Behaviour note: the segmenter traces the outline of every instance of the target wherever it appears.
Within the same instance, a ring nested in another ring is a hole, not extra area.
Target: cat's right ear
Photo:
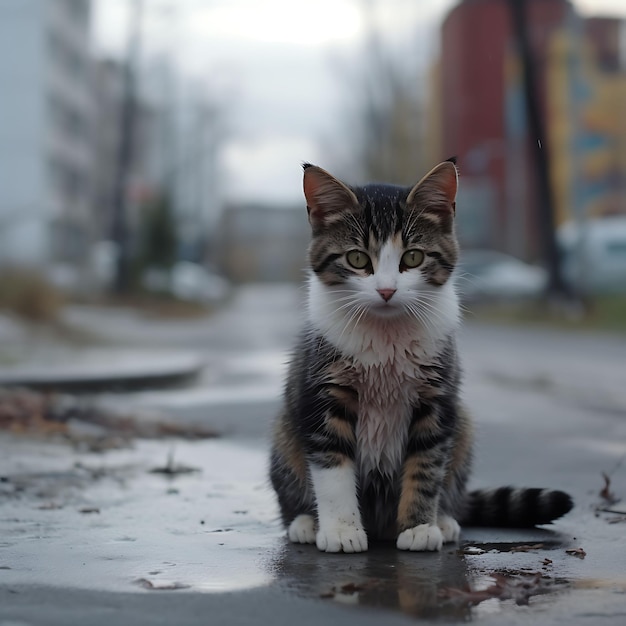
[[[303,185],[309,219],[312,228],[316,230],[329,225],[338,220],[341,213],[347,209],[352,209],[358,207],[358,201],[353,191],[343,183],[321,168],[310,164],[303,164],[304,174]]]

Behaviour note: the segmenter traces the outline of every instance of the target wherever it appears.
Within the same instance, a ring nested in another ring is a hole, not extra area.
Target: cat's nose
[[[387,302],[388,302],[396,292],[396,289],[377,289],[377,291],[386,303]]]

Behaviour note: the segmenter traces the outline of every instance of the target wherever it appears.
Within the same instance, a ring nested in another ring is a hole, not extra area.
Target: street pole
[[[565,300],[570,296],[569,291],[563,279],[555,229],[554,205],[550,180],[550,165],[545,130],[536,85],[535,63],[530,45],[526,9],[528,0],[509,0],[509,4],[513,30],[522,67],[524,93],[529,132],[531,139],[531,153],[535,171],[537,198],[538,218],[544,258],[548,273],[548,297],[557,300]]]
[[[143,0],[134,0],[133,10],[131,15],[123,80],[123,93],[120,120],[120,133],[113,201],[113,212],[111,228],[112,241],[117,245],[117,258],[114,285],[114,291],[119,294],[128,293],[130,286],[130,261],[127,195],[134,152],[134,135],[136,123],[136,69],[141,43],[141,27]]]

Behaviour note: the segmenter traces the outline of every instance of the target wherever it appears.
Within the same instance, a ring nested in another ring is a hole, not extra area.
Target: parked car
[[[578,223],[568,222],[559,229],[558,239],[562,253],[564,279],[575,290],[581,289],[593,293],[626,293],[626,215],[589,220],[583,223],[583,229]]]
[[[201,303],[216,302],[221,300],[227,296],[230,290],[230,284],[228,280],[202,265],[186,261],[177,261],[170,270],[153,268],[146,270],[142,278],[143,287],[154,293],[171,294],[180,300]]]
[[[547,285],[547,272],[543,268],[526,263],[515,257],[498,251],[487,249],[476,249],[463,252],[456,270],[456,280],[457,288],[462,300],[468,301],[489,300],[513,300],[530,299],[538,297],[543,293]]]
[[[173,267],[170,274],[170,288],[173,295],[182,300],[202,302],[210,302],[222,300],[228,293],[231,286],[227,280],[203,266],[198,264],[186,261],[179,261]]]

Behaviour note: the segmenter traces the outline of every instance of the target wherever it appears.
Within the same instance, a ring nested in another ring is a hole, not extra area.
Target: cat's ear
[[[307,163],[303,165],[304,173],[303,185],[310,225],[315,229],[328,225],[337,220],[342,211],[353,209],[358,206],[358,201],[353,191],[343,183],[321,168]]]
[[[455,212],[458,183],[458,172],[453,159],[441,163],[435,167],[418,182],[411,190],[407,198],[407,208],[412,209],[417,209],[421,212],[427,213],[429,212],[441,218],[443,224],[451,223],[451,219]]]

